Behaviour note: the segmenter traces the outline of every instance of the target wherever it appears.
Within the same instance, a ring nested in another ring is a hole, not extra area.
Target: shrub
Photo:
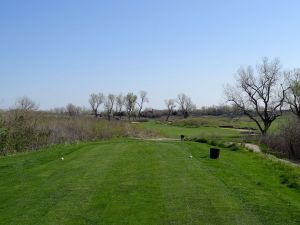
[[[287,157],[291,159],[300,159],[300,122],[298,119],[294,118],[289,118],[279,128],[279,130],[276,134],[272,134],[265,137],[261,140],[269,149],[278,156],[285,157]]]
[[[45,116],[37,112],[26,112],[13,110],[6,113],[6,120],[5,124],[0,117],[0,154],[4,155],[4,154],[38,149],[52,144],[67,143],[71,143],[81,141],[105,139],[119,137],[150,137],[159,136],[159,134],[151,130],[141,128],[140,126],[123,121],[116,121],[98,120],[92,117],[82,116],[73,117],[63,116]]]
[[[208,140],[205,138],[196,138],[195,141],[201,143],[208,143]]]

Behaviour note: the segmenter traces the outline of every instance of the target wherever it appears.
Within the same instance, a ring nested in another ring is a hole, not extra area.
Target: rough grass
[[[241,151],[221,150],[221,156],[219,160],[209,160],[209,145],[201,143],[189,142],[164,142],[118,139],[93,143],[85,143],[74,145],[61,145],[42,151],[0,158],[0,224],[40,224],[46,225],[51,224],[135,224],[139,225],[180,224],[300,224],[300,206],[299,169],[268,160],[257,154]],[[61,155],[65,160],[60,160]]]
[[[230,118],[232,117],[218,116],[203,116],[201,117],[188,118],[186,119],[175,120],[170,124],[172,125],[184,127],[194,128],[201,127],[230,127],[238,129],[255,129],[256,127],[255,123],[247,117],[245,116],[240,117],[236,117]]]

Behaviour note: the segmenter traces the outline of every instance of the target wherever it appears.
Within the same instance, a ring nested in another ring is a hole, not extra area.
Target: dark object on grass
[[[210,158],[213,159],[218,159],[219,158],[220,150],[221,149],[215,148],[210,148]]]
[[[184,135],[180,135],[181,141],[183,141],[185,136]]]

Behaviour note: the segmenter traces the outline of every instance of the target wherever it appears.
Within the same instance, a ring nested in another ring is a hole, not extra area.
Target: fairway
[[[32,224],[42,225],[53,224],[134,224],[138,225],[181,224],[226,224],[230,225],[239,224],[300,224],[300,193],[299,186],[285,185],[281,180],[283,174],[299,175],[299,169],[286,166],[265,159],[255,153],[240,151],[221,150],[221,158],[217,160],[209,160],[209,145],[190,142],[168,141],[164,142],[121,139],[106,141],[53,147],[42,151],[0,158],[0,224]],[[59,160],[63,156],[65,160]]]

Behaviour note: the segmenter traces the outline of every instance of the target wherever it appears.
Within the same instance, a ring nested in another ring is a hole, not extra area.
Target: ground
[[[209,145],[194,142],[166,141],[152,141],[125,139],[117,139],[106,141],[56,146],[46,150],[1,158],[0,163],[0,224],[44,224],[139,224],[155,225],[163,224],[300,224],[300,206],[299,169],[266,159],[260,154],[240,150],[236,151],[222,149],[220,159],[216,160],[209,159]]]

